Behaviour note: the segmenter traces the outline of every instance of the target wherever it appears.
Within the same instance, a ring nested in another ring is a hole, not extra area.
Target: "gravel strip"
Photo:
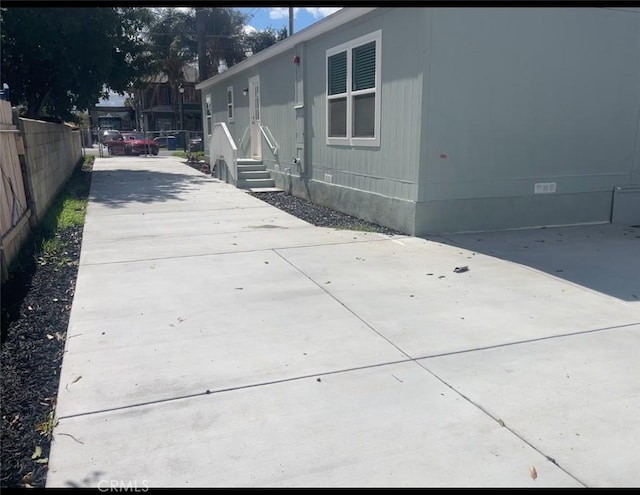
[[[253,196],[292,215],[316,226],[343,229],[376,232],[388,235],[404,235],[402,232],[357,218],[335,210],[312,203],[302,198],[287,194],[284,192],[248,192]]]

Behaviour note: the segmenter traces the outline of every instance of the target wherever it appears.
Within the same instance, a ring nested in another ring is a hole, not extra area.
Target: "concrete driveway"
[[[235,188],[200,173],[171,156],[96,158],[85,228],[79,273],[67,336],[47,487],[87,486],[103,488],[190,487],[628,487],[640,485],[640,379],[640,229],[610,225],[442,236],[426,239],[314,227]]]

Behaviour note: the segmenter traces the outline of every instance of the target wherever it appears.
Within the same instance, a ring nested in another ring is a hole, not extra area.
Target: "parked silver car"
[[[189,147],[191,152],[203,151],[203,142],[201,137],[198,137],[190,139]]]
[[[108,142],[112,141],[117,138],[122,136],[121,135],[120,131],[112,129],[108,129],[110,130],[106,130],[100,131],[99,138],[100,143],[104,145]]]

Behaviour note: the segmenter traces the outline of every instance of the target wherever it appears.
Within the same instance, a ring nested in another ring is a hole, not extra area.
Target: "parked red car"
[[[134,155],[147,154],[158,155],[159,149],[158,145],[154,140],[146,138],[143,134],[137,133],[127,133],[125,132],[106,143],[107,148],[110,155]]]

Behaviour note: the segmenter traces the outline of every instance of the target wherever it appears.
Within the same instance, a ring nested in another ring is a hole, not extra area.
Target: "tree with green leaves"
[[[231,67],[245,58],[245,47],[243,42],[244,34],[243,30],[247,17],[238,10],[231,8],[197,8],[196,12],[198,31],[200,78],[203,80],[218,73],[218,64],[220,60],[225,60],[227,67]]]
[[[144,8],[62,7],[32,8],[12,7],[0,9],[0,41],[2,52],[1,67],[2,83],[9,84],[12,104],[25,106],[25,115],[32,118],[46,116],[74,120],[77,111],[86,110],[108,95],[109,90],[123,95],[130,89],[133,82],[149,71],[151,61],[150,54],[141,34],[151,18],[149,10]]]
[[[195,9],[198,46],[198,56],[201,81],[218,74],[218,64],[220,60],[224,60],[227,67],[231,67],[249,56],[266,48],[287,37],[287,28],[284,27],[278,30],[269,27],[259,31],[245,32],[248,17],[237,9],[217,7],[199,7]]]
[[[283,26],[280,30],[276,30],[270,26],[262,30],[257,30],[244,35],[244,45],[247,53],[255,54],[264,49],[287,37],[287,28]]]
[[[154,11],[154,18],[147,34],[151,55],[154,61],[152,65],[154,76],[165,75],[173,95],[174,114],[176,110],[175,104],[178,100],[178,89],[185,79],[184,70],[186,65],[197,60],[198,50],[196,34],[195,10],[191,9],[185,11],[174,8],[161,8]]]

